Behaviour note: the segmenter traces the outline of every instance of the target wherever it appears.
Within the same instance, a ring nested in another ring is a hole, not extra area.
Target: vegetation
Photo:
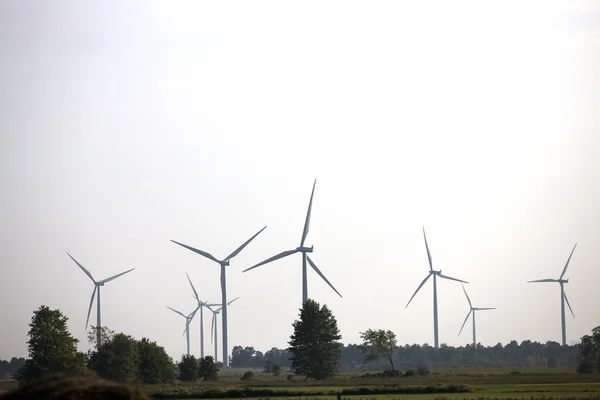
[[[198,377],[206,381],[214,381],[218,379],[218,375],[219,369],[215,363],[213,356],[207,356],[199,360],[199,370]]]
[[[199,363],[197,359],[192,355],[182,355],[181,361],[178,364],[179,376],[179,380],[186,382],[196,380],[198,376],[199,370]]]
[[[580,353],[578,359],[577,371],[581,373],[585,373],[600,372],[600,325],[592,330],[592,334],[583,336],[579,345],[578,345]]]
[[[393,359],[393,355],[397,347],[397,341],[395,333],[389,330],[373,330],[369,329],[367,331],[359,333],[364,343],[360,346],[361,350],[365,355],[365,362],[375,361],[382,357],[386,359],[390,362],[392,371],[395,370]]]
[[[28,346],[29,357],[14,375],[15,379],[22,381],[27,381],[38,378],[45,374],[61,372],[76,374],[82,373],[86,366],[86,359],[85,354],[77,351],[78,339],[72,337],[67,328],[67,318],[58,310],[52,310],[46,306],[42,306],[34,312],[30,325]]]
[[[336,319],[326,305],[321,306],[315,301],[308,299],[300,311],[300,319],[293,322],[294,332],[290,338],[288,350],[291,354],[291,366],[293,371],[306,377],[321,380],[332,376],[338,372],[338,365],[341,354],[341,344],[337,341],[341,339]]]
[[[12,357],[10,361],[0,360],[0,379],[8,379],[12,378],[15,373],[25,364],[25,358],[20,358]]]

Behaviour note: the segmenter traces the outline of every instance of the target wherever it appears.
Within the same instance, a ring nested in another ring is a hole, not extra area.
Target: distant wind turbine
[[[93,282],[95,286],[91,298],[88,312],[86,322],[86,331],[88,324],[90,315],[94,299],[97,291],[97,315],[96,338],[97,342],[96,345],[99,350],[101,342],[101,302],[100,289],[104,284],[113,280],[125,274],[134,270],[134,268],[113,276],[100,281],[96,281],[93,277],[91,273],[76,260],[67,252],[68,255],[83,271]]]
[[[190,337],[189,328],[190,324],[198,309],[197,307],[193,312],[192,312],[188,315],[183,314],[183,313],[168,306],[166,306],[167,308],[185,318],[186,319],[186,323],[185,328],[183,334],[186,334],[187,352],[188,357],[190,354]]]
[[[186,272],[186,275],[193,291],[196,300],[198,304],[197,309],[200,309],[200,348],[201,350],[200,357],[204,359],[204,336],[203,315],[203,308],[206,307],[217,306],[221,306],[221,304],[210,304],[206,301],[201,301],[195,288],[190,279],[188,274]]]
[[[433,304],[434,326],[434,342],[435,348],[439,348],[438,323],[438,316],[437,293],[437,282],[436,278],[438,277],[459,282],[468,283],[468,282],[441,274],[441,270],[437,271],[433,269],[432,262],[432,258],[429,250],[424,228],[423,226],[423,233],[429,262],[430,270],[427,276],[421,283],[418,287],[413,295],[410,299],[406,306],[407,307],[418,292],[423,286],[430,277],[433,276]]]
[[[217,316],[223,308],[221,306],[217,309],[213,309],[210,307],[214,305],[207,305],[207,307],[213,314],[211,325],[211,343],[213,343],[213,337],[214,339],[214,359],[215,363],[218,362],[218,338],[217,329],[218,331],[217,322]],[[236,296],[236,298],[230,301],[227,305],[229,305],[240,298]]]
[[[313,246],[309,247],[304,247],[305,240],[309,231],[312,204],[316,182],[315,178],[311,195],[303,232],[300,244],[300,246],[293,250],[284,251],[257,264],[243,271],[246,272],[253,269],[271,262],[299,252],[302,253],[302,305],[306,302],[308,298],[307,267],[306,265],[307,261],[317,274],[341,297],[341,295],[329,281],[310,258],[307,253],[313,253]]]
[[[560,276],[559,279],[545,279],[530,281],[527,283],[536,283],[557,282],[560,284],[561,294],[561,312],[562,334],[562,346],[566,345],[566,333],[565,310],[565,300],[573,317],[575,317],[572,309],[564,289],[564,284],[568,283],[569,279],[563,279],[564,275],[565,275],[570,261],[577,244],[575,244],[572,251]]]
[[[473,348],[475,348],[477,343],[476,338],[476,331],[475,312],[478,311],[490,310],[494,310],[497,308],[481,308],[473,307],[470,299],[464,287],[465,286],[461,284],[462,287],[469,304],[470,308],[470,310],[465,319],[461,328],[459,332],[459,336],[460,335],[468,319],[472,312],[473,332]]]
[[[222,322],[223,326],[223,331],[222,335],[223,343],[224,368],[228,368],[228,345],[227,314],[226,272],[225,267],[230,265],[230,260],[238,254],[259,234],[266,228],[266,226],[259,231],[229,255],[222,260],[219,260],[209,253],[192,247],[173,240],[171,241],[194,252],[220,264],[221,268],[221,272],[220,279],[221,283],[222,301],[221,305],[223,312]]]

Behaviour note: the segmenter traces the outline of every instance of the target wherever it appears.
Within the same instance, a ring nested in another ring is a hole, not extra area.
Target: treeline
[[[426,344],[422,345],[414,344],[397,347],[393,355],[394,365],[400,369],[414,369],[421,365],[426,365],[430,368],[441,369],[457,368],[536,367],[556,368],[561,367],[576,368],[579,352],[578,346],[562,346],[558,343],[553,341],[542,343],[526,340],[520,343],[513,341],[505,345],[499,343],[495,346],[485,347],[479,344],[475,347],[468,345],[464,347],[453,347],[443,344],[437,349]],[[234,346],[232,353],[231,366],[237,368],[262,368],[268,362],[288,368],[291,364],[289,352],[285,349],[273,348],[265,353],[256,350],[252,347]],[[365,356],[358,344],[342,345],[342,353],[339,364],[340,372],[379,370],[389,369],[389,363],[383,359],[372,362],[365,363]]]
[[[12,377],[25,363],[25,358],[19,358],[13,357],[10,361],[0,360],[0,379],[7,379]]]

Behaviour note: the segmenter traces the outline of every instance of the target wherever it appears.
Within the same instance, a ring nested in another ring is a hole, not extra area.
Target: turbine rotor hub
[[[230,261],[228,260],[222,260],[224,261],[220,261],[219,264],[222,266],[228,266],[230,265]]]
[[[299,251],[299,252],[306,253],[312,253],[313,251],[313,247],[315,246],[308,247],[304,247],[302,246],[295,249]]]

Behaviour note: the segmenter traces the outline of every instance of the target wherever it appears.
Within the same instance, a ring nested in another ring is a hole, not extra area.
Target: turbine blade
[[[550,282],[558,282],[558,280],[554,279],[540,279],[542,280],[538,280],[528,281],[528,283],[533,283]]]
[[[169,309],[185,318],[187,318],[187,316],[181,312],[174,309],[168,306],[165,306]]]
[[[198,303],[202,303],[201,302],[199,298],[198,294],[189,276],[186,271],[186,275],[191,286],[195,297]]]
[[[234,299],[228,302],[227,305],[229,305],[238,299],[239,299],[239,296]]]
[[[220,263],[220,261],[218,260],[213,256],[209,253],[203,251],[181,243],[173,240],[171,240],[172,242],[190,250],[199,254],[214,261],[218,263]]]
[[[200,307],[201,306],[197,306],[195,310],[191,313],[190,314],[187,318],[189,318],[189,319],[188,323],[192,321],[195,315]]]
[[[470,315],[473,311],[474,310],[470,310],[465,319],[463,323],[459,332],[459,336],[460,335]]]
[[[472,308],[472,304],[468,295],[465,288],[464,287],[464,286],[461,282],[461,285],[468,301],[470,307]]]
[[[564,297],[565,300],[573,317],[575,317],[575,316],[570,304],[566,295],[566,292],[563,291]]]
[[[343,297],[335,288],[330,282],[318,268],[308,255],[307,258],[307,259],[312,268],[319,274],[319,276],[336,292],[342,299]]]
[[[271,262],[290,255],[297,253],[299,250],[296,249],[294,250],[285,251],[265,260],[243,271],[244,272],[246,272],[253,269]]]
[[[229,260],[234,257],[238,254],[257,236],[265,229],[266,229],[266,226],[263,228],[254,235],[228,256],[225,260]]]
[[[98,283],[106,283],[111,281],[117,278],[134,270],[135,268],[129,270],[113,276],[103,280]]]
[[[562,279],[566,272],[570,261],[574,251],[577,245],[578,244],[575,244],[569,257],[563,270],[561,275],[559,279]]]
[[[450,277],[445,275],[439,274],[438,276],[445,279],[456,281],[464,283],[469,283],[466,281],[455,278]]]
[[[309,231],[310,220],[311,214],[312,204],[316,183],[316,179],[315,179],[312,190],[308,209],[304,227],[302,238],[300,246],[301,247],[303,246],[306,238]]]
[[[408,307],[408,306],[412,300],[418,292],[426,282],[431,276],[431,274],[428,274],[427,276],[421,283],[416,290],[413,295],[410,299],[405,308]]]
[[[423,233],[425,241],[426,248],[429,262],[430,270],[431,271],[433,271],[432,263],[432,259],[428,245],[425,233],[425,230],[423,226]]]
[[[186,326],[182,334],[182,336],[185,335],[185,334],[187,331],[189,327],[190,326],[186,324]]]
[[[93,277],[91,273],[76,260],[67,252],[68,256],[82,269],[94,283],[96,283],[96,282]]]
[[[92,307],[95,296],[97,290],[97,286],[95,285],[94,284],[94,289],[91,298],[89,308],[86,321],[86,332],[87,330],[88,324]],[[101,327],[97,327],[98,329]]]
[[[477,311],[488,310],[494,310],[498,308],[476,308]]]
[[[216,315],[217,314],[213,313],[213,316],[211,324],[211,345],[213,342],[214,333],[213,335],[215,321],[216,317]]]

